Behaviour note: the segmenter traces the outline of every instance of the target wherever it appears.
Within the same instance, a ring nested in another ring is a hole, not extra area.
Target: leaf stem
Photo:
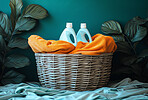
[[[126,38],[126,39],[128,43],[131,47],[133,51],[135,56],[137,55],[136,51],[133,46],[131,41],[130,40],[126,35],[126,34],[123,33],[125,38]]]

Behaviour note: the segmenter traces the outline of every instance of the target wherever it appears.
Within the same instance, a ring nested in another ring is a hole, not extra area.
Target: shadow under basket
[[[113,53],[107,53],[95,56],[86,55],[76,54],[58,54],[40,53],[35,53],[37,68],[39,80],[42,86],[45,87],[55,89],[67,90],[78,91],[84,91],[97,89],[97,88],[105,86],[108,82],[110,77],[111,70],[111,66],[112,58]]]

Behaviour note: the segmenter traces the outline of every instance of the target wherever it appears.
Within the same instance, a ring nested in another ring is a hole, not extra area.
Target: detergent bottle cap
[[[86,23],[81,23],[81,28],[86,28]]]
[[[72,28],[72,23],[66,23],[66,27],[68,28]]]

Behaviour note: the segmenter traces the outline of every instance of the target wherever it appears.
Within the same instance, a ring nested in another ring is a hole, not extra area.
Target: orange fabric
[[[60,40],[57,41],[53,40],[46,40],[42,38],[41,37],[36,35],[32,35],[28,38],[28,42],[30,46],[35,53],[46,53],[63,54],[75,54],[92,55],[99,55],[103,53],[108,53],[115,52],[115,51],[117,48],[117,46],[113,38],[109,36],[105,36],[101,34],[97,34],[92,37],[92,42],[90,43],[78,42],[76,47],[72,44],[68,42]]]
[[[60,40],[59,41],[51,40],[46,40],[42,38],[39,36],[35,35],[31,35],[28,39],[28,43],[32,49],[35,53],[47,53],[62,54],[66,54],[70,52],[75,49],[75,46],[72,44],[68,42]]]
[[[109,36],[105,36],[101,34],[97,34],[92,37],[92,42],[90,43],[84,43],[80,41],[80,43],[79,41],[76,47],[74,51],[73,49],[72,53],[71,51],[70,54],[76,54],[91,55],[99,55],[103,53],[108,53],[115,52],[115,51],[117,48],[117,46],[113,38]]]

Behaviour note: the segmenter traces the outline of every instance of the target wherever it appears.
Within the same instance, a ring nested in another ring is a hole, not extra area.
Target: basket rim
[[[98,55],[89,55],[75,54],[58,54],[44,53],[35,53],[35,56],[95,56],[93,57],[100,56],[112,56],[114,54],[112,53],[105,53]]]

